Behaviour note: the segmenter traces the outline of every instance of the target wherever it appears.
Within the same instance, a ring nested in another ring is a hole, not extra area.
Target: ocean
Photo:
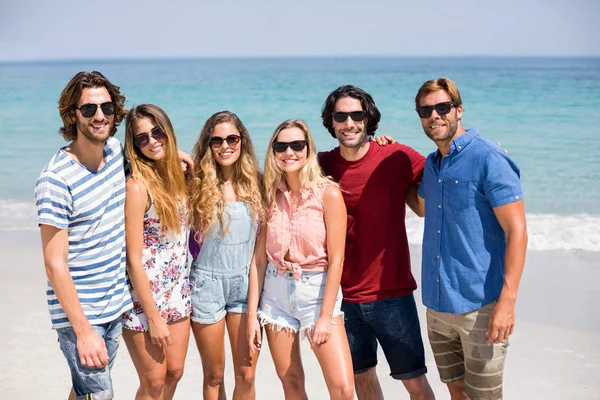
[[[453,79],[460,90],[464,105],[463,124],[465,128],[478,127],[482,135],[500,143],[521,168],[530,239],[529,248],[535,250],[600,250],[600,129],[595,123],[583,124],[595,115],[594,104],[600,103],[600,58],[373,58],[332,58],[322,58],[123,60],[0,64],[0,230],[37,229],[32,189],[41,170],[58,148],[67,144],[58,133],[61,122],[57,108],[57,100],[66,83],[79,71],[98,70],[120,87],[129,107],[144,103],[155,103],[167,112],[173,122],[181,150],[191,151],[205,120],[216,111],[227,110],[235,112],[248,128],[262,163],[269,137],[280,122],[290,118],[301,118],[307,121],[315,137],[318,150],[328,150],[338,145],[320,123],[321,106],[328,94],[340,85],[351,84],[361,87],[372,95],[383,116],[377,134],[387,134],[427,155],[436,148],[424,134],[414,107],[415,94],[423,81],[443,76]],[[410,243],[418,244],[422,238],[422,221],[409,212],[407,222]],[[122,124],[116,136],[122,140],[124,128]]]

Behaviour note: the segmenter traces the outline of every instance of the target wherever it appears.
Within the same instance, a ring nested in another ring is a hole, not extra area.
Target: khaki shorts
[[[459,380],[464,378],[465,383],[464,388],[465,395],[472,400],[489,400],[502,399],[502,384],[504,364],[508,344],[508,339],[498,344],[487,345],[486,333],[491,314],[496,304],[495,301],[485,306],[469,313],[453,314],[437,312],[431,309],[427,309],[428,334],[430,343],[442,382],[447,383]]]

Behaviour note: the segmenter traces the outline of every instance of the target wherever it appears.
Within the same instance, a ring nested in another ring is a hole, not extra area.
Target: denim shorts
[[[60,328],[56,330],[58,335],[61,349],[68,363],[71,373],[73,388],[78,400],[90,398],[101,400],[114,398],[113,386],[110,374],[118,349],[122,330],[122,317],[115,320],[101,325],[92,325],[93,330],[105,341],[109,358],[109,362],[108,366],[101,368],[89,367],[81,365],[79,355],[77,349],[77,338],[75,333],[71,327]]]
[[[345,326],[351,351],[354,373],[359,374],[377,366],[377,345],[379,341],[391,371],[390,375],[395,379],[402,380],[412,379],[426,374],[424,348],[414,296],[410,295],[385,299],[364,303],[352,303],[345,301],[341,305],[345,315]]]
[[[473,311],[461,314],[453,314],[438,312],[427,308],[427,319],[429,340],[442,382],[449,383],[464,378],[464,393],[471,399],[502,399],[503,374],[505,359],[509,342],[505,340],[497,344],[488,345],[485,333],[488,327],[490,317],[497,303],[496,301]]]
[[[301,279],[296,282],[292,271],[287,271],[281,276],[277,267],[269,262],[266,272],[257,315],[263,325],[270,324],[273,329],[285,329],[295,332],[301,331],[305,333],[309,329],[313,327],[320,315],[323,299],[327,274],[326,272],[302,272]],[[342,292],[339,288],[333,314],[334,318],[343,314],[341,310]]]
[[[248,272],[245,268],[240,270],[236,270],[229,272],[216,272],[211,270],[197,269],[193,269],[190,276],[192,307],[192,312],[191,317],[192,321],[203,324],[213,324],[223,319],[227,313],[245,313],[247,309],[248,285]]]

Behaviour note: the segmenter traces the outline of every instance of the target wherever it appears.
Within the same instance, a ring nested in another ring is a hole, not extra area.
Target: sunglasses
[[[445,102],[436,104],[432,106],[424,106],[416,107],[416,110],[420,118],[430,118],[434,109],[440,116],[448,114],[451,111],[452,107],[456,107],[459,105],[453,101]]]
[[[134,139],[134,143],[139,149],[143,149],[148,145],[150,141],[150,137],[157,141],[161,141],[166,138],[166,134],[162,130],[155,126],[150,133],[143,133],[136,135]]]
[[[116,104],[113,102],[106,102],[99,105],[91,103],[83,105],[79,107],[74,107],[79,110],[84,118],[89,118],[95,115],[98,107],[100,107],[104,115],[109,116],[114,115],[116,110]]]
[[[358,111],[346,112],[334,112],[333,114],[333,118],[335,122],[341,123],[346,121],[349,116],[354,122],[359,122],[363,121],[366,115],[366,111],[362,110]]]
[[[224,141],[226,141],[227,142],[229,146],[233,146],[237,144],[240,140],[242,136],[232,134],[224,138],[218,136],[214,136],[210,139],[209,144],[212,147],[221,147]]]
[[[272,144],[273,150],[277,153],[282,153],[286,151],[289,146],[294,152],[298,152],[303,151],[307,144],[307,140],[295,140],[297,141],[287,142],[275,142]]]

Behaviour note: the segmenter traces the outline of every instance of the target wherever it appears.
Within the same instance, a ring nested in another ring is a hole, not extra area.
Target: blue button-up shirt
[[[497,299],[503,286],[506,243],[504,233],[494,213],[493,208],[523,199],[519,168],[498,145],[480,136],[476,129],[471,129],[451,142],[451,152],[442,157],[438,150],[428,156],[418,194],[425,199],[425,222],[422,252],[422,296],[424,305],[437,311],[457,314],[475,310]]]

